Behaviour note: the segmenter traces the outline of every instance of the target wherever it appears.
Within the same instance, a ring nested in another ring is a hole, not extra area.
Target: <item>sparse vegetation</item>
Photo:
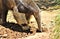
[[[54,0],[56,4],[57,3],[59,6],[60,4],[60,0]]]
[[[55,19],[55,26],[53,31],[51,35],[52,38],[50,39],[60,39],[60,14],[56,16]]]
[[[40,8],[45,10],[49,9],[48,10],[60,9],[60,0],[40,0],[36,2],[39,7]]]

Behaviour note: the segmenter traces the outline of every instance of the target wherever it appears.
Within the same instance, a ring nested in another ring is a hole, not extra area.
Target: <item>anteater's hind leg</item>
[[[0,14],[0,23],[1,25],[6,23],[6,19],[7,11],[6,10],[2,10]]]
[[[1,13],[0,14],[0,25],[3,24],[3,21]]]

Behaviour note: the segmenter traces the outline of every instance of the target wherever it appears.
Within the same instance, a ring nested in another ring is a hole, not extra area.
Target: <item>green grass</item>
[[[60,5],[60,0],[53,0],[59,5]]]
[[[51,36],[51,39],[60,39],[60,14],[56,16],[55,21],[55,26]]]

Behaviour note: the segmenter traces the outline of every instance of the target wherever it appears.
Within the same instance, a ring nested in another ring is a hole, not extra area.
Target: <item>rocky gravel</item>
[[[34,35],[30,33],[23,32],[19,32],[12,30],[8,28],[3,27],[5,26],[0,25],[0,39],[45,39],[43,38],[48,39],[49,39],[49,33],[45,32],[42,33],[38,32],[35,34]]]

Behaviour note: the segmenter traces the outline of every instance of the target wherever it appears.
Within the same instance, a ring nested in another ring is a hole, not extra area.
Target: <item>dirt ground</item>
[[[54,25],[54,19],[56,15],[60,13],[60,11],[58,10],[54,10],[52,11],[41,11],[40,16],[41,14],[41,24],[44,31],[45,32],[36,32],[36,34],[34,34],[34,35],[30,33],[23,32],[17,31],[20,30],[20,29],[16,27],[6,26],[4,26],[0,25],[0,39],[50,39],[50,37],[49,36],[52,30],[52,28]],[[16,29],[14,30],[15,27]],[[13,25],[12,24],[12,26],[13,26]],[[10,27],[10,28],[9,29],[9,27]],[[12,28],[13,28],[14,29],[12,29]]]

